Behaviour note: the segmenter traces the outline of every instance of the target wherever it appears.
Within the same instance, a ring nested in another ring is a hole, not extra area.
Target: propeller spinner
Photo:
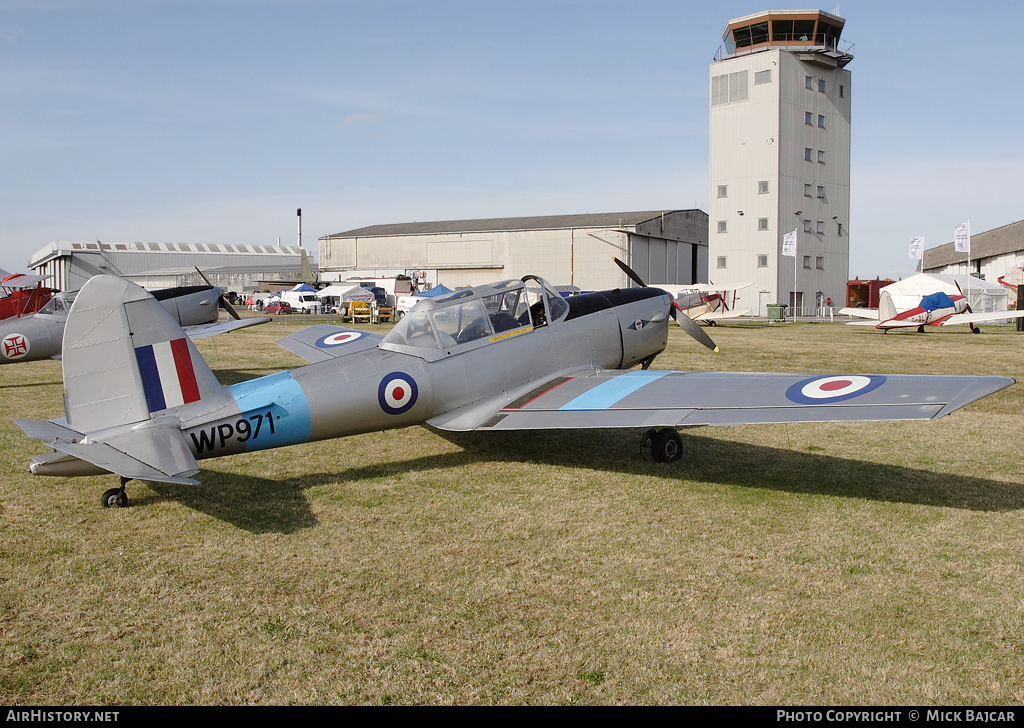
[[[219,292],[219,306],[229,314],[233,318],[236,320],[240,320],[240,316],[231,305],[221,289],[213,285],[201,270],[197,267],[195,267],[196,270],[206,283]]]

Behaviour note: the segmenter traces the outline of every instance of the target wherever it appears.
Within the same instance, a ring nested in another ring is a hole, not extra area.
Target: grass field
[[[640,459],[638,432],[618,431],[448,435],[416,427],[205,462],[196,488],[131,482],[129,509],[100,509],[100,493],[117,483],[114,476],[67,480],[31,477],[25,463],[46,447],[25,437],[9,418],[0,423],[0,704],[1018,704],[1024,701],[1024,469],[1021,454],[1024,384],[1018,384],[936,422],[768,426],[684,430],[684,460],[668,466]],[[1023,374],[1024,336],[1008,328],[888,334],[828,324],[723,325],[710,330],[724,352],[713,356],[676,330],[655,368],[812,372]],[[199,342],[220,381],[228,384],[302,363],[272,343],[303,323],[298,317]],[[12,417],[49,418],[62,414],[59,362],[0,367],[0,409]]]

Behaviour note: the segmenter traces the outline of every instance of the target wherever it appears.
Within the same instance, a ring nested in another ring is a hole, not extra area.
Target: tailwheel
[[[101,499],[101,504],[103,508],[122,508],[128,506],[128,498],[125,491],[125,485],[130,479],[121,477],[120,487],[116,488],[112,488],[104,492]]]
[[[641,452],[645,459],[649,459],[655,462],[671,463],[680,459],[682,455],[682,438],[674,428],[665,428],[658,430],[649,430],[644,433],[641,442]]]

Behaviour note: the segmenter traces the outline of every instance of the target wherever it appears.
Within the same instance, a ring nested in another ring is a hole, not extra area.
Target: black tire
[[[128,499],[126,493],[120,488],[113,488],[105,491],[101,499],[101,504],[103,508],[120,508],[127,507],[128,503]]]
[[[681,437],[675,429],[669,428],[665,428],[655,433],[652,439],[652,458],[655,462],[670,463],[674,462],[680,459],[682,455],[682,442]]]

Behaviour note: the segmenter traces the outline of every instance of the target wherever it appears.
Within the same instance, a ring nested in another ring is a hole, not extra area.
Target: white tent
[[[924,296],[939,292],[954,295],[962,294],[967,297],[971,310],[977,313],[1007,310],[1007,288],[1001,285],[965,275],[929,274],[922,274],[915,275],[882,288],[880,292],[879,314],[881,319],[893,318],[897,312],[917,307]]]
[[[371,302],[375,298],[372,292],[358,285],[354,285],[336,284],[320,290],[315,294],[320,298],[337,298],[339,303],[350,301],[364,301]]]

